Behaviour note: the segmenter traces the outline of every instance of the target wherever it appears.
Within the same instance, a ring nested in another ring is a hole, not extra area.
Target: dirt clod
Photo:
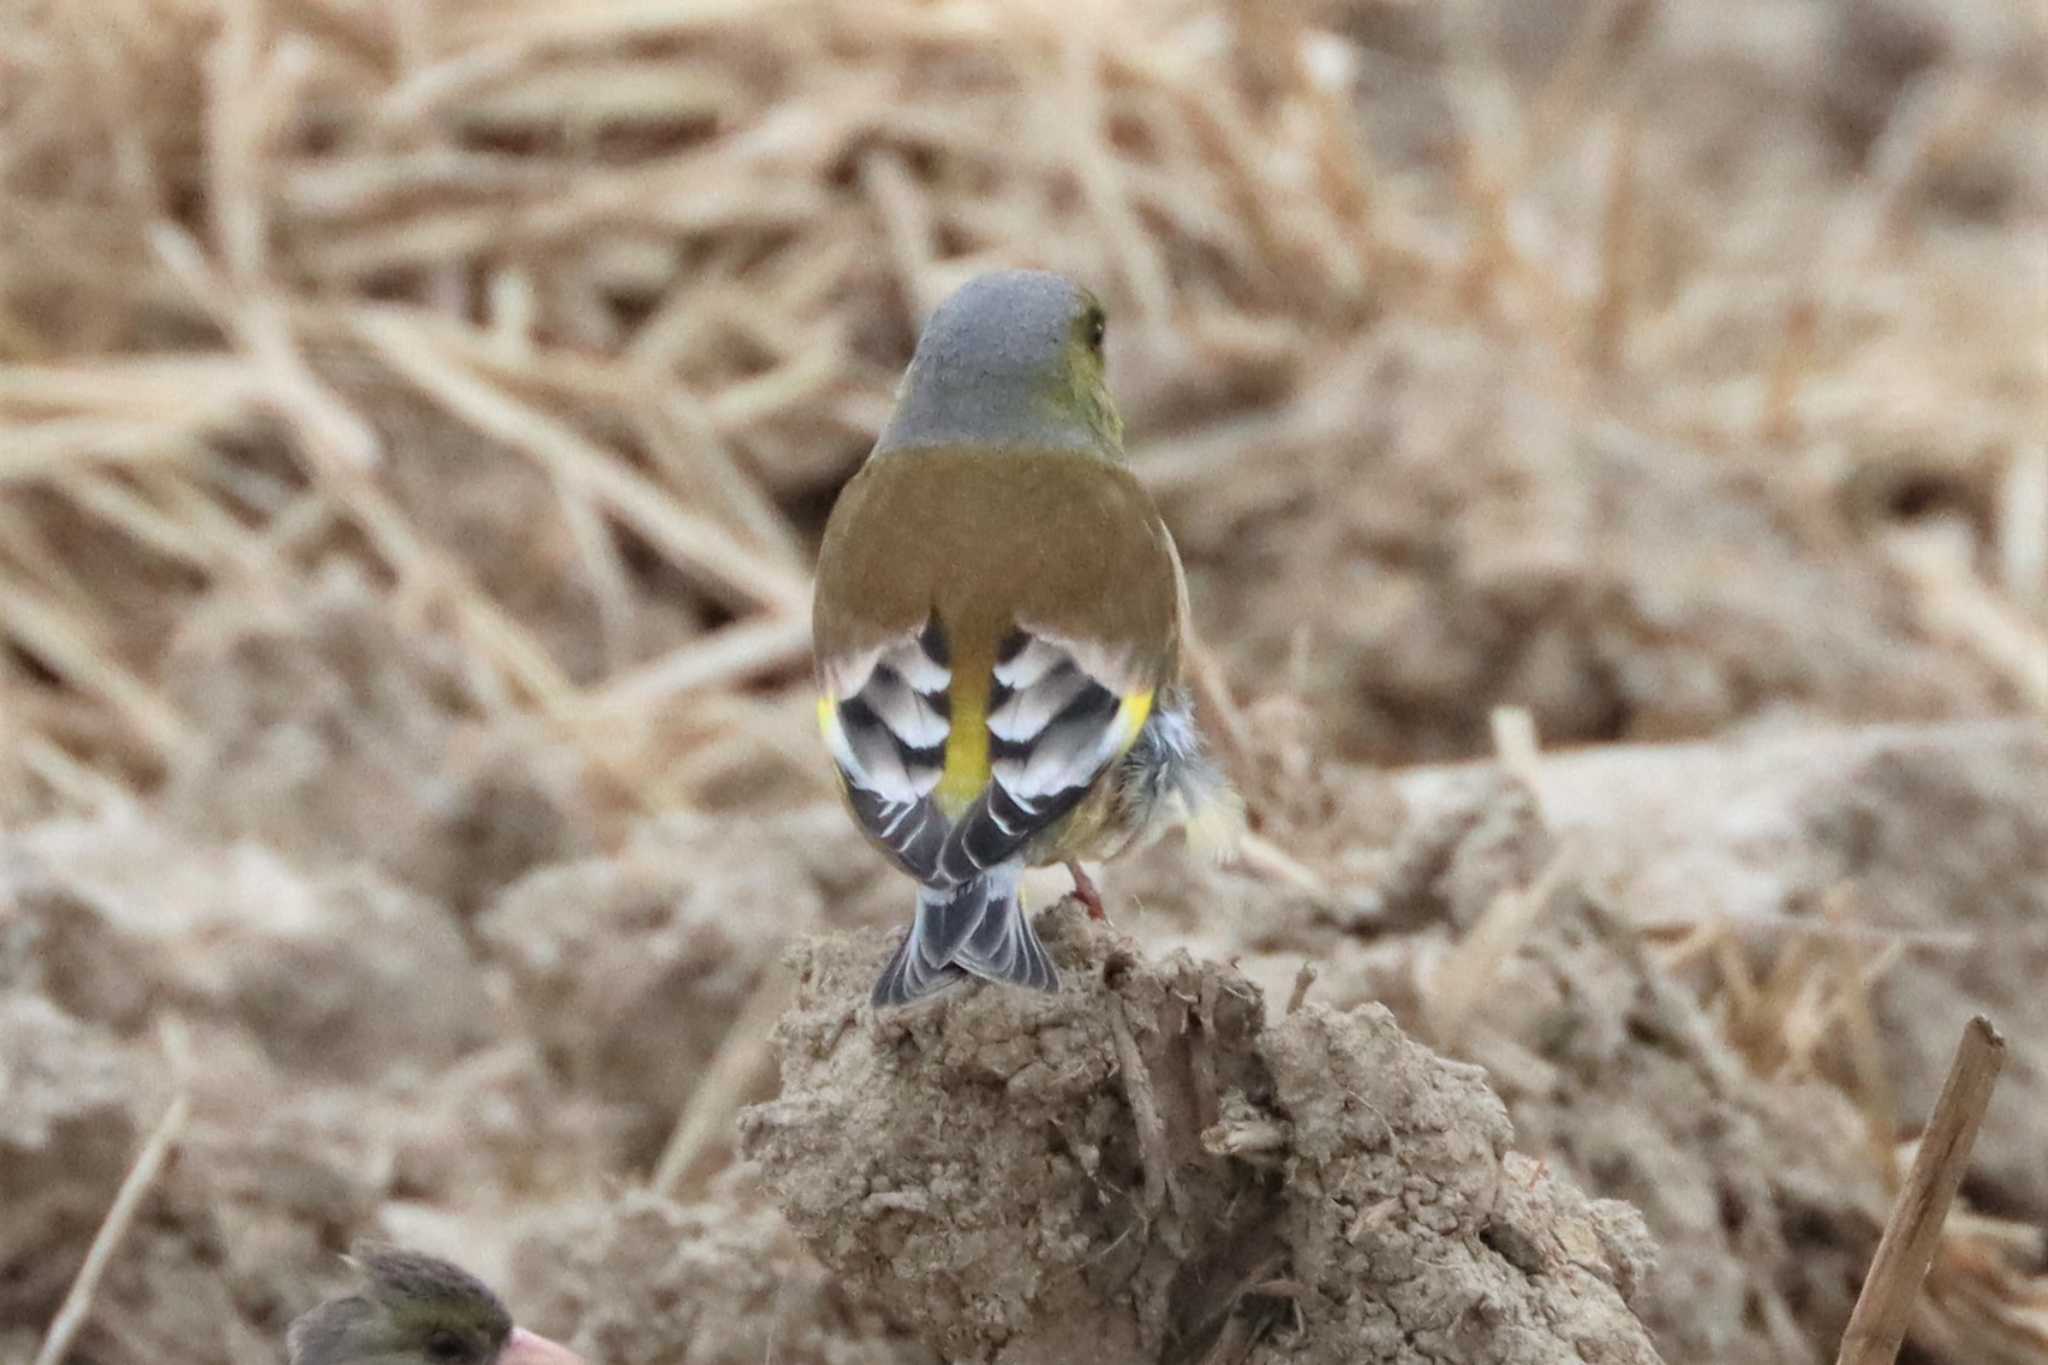
[[[1875,1163],[1844,1160],[1866,1137],[1860,1117],[1836,1089],[1820,1085],[1764,1085],[1748,1075],[1691,996],[1632,943],[1629,930],[1576,887],[1560,889],[1486,997],[1471,1050],[1503,1097],[1522,1143],[1581,1186],[1639,1209],[1661,1251],[1636,1306],[1670,1358],[1767,1365],[1837,1341],[1882,1223],[1887,1197]]]

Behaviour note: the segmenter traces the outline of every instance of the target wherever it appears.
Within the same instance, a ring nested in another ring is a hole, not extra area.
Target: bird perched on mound
[[[872,843],[918,883],[915,921],[872,992],[876,1007],[906,1004],[967,976],[1051,991],[1059,981],[1018,900],[1023,868],[1066,862],[1080,897],[1099,918],[1101,904],[1077,859],[1109,857],[1174,821],[1226,833],[1236,806],[1225,781],[1204,755],[1181,674],[1187,591],[1175,546],[1149,497],[1125,464],[1121,423],[1105,385],[1105,311],[1090,293],[1055,275],[1018,271],[981,275],[954,294],[930,317],[877,446],[834,506],[821,549],[814,606],[820,721],[849,809]]]
[[[294,1321],[287,1332],[289,1365],[583,1365],[581,1358],[561,1345],[514,1325],[502,1301],[483,1283],[450,1262],[381,1244],[359,1244],[350,1259],[366,1276],[364,1291],[323,1302]]]

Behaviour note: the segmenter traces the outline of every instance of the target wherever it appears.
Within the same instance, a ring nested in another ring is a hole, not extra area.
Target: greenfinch
[[[1105,310],[1091,293],[1054,274],[1010,270],[973,278],[929,318],[876,447],[833,506],[819,556],[813,620],[821,727],[847,807],[868,839],[917,885],[914,921],[872,990],[876,1008],[906,1004],[968,977],[1055,992],[1059,978],[1018,896],[1024,868],[1065,862],[1090,913],[1100,918],[1101,902],[1078,859],[1112,857],[1157,830],[1188,821],[1227,834],[1236,799],[1204,750],[1182,674],[1188,596],[1176,546],[1150,498],[1126,464],[1121,423],[1105,382]]]
[[[362,1244],[350,1258],[367,1281],[362,1292],[328,1300],[296,1319],[287,1330],[289,1365],[584,1365],[580,1357],[565,1347],[514,1325],[503,1303],[487,1286],[455,1265],[423,1254],[377,1244]]]

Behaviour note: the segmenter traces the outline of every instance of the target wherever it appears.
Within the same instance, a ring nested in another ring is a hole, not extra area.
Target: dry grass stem
[[[738,684],[771,672],[808,663],[810,652],[810,624],[808,612],[762,616],[719,629],[650,663],[615,677],[585,703],[593,711],[649,708],[704,689]]]
[[[703,1175],[707,1154],[729,1141],[734,1118],[747,1099],[758,1077],[775,1063],[771,1036],[775,1022],[788,1008],[795,992],[785,973],[770,970],[729,1029],[698,1080],[650,1179],[650,1188],[673,1199],[681,1197],[692,1180]]]
[[[1235,860],[1249,871],[1293,887],[1317,902],[1328,903],[1333,894],[1329,883],[1319,874],[1270,839],[1257,833],[1248,831],[1238,835]]]
[[[1170,1200],[1178,1212],[1179,1196],[1173,1176],[1172,1153],[1168,1143],[1165,1122],[1159,1110],[1150,1070],[1138,1048],[1128,1015],[1128,1003],[1120,1001],[1108,1013],[1124,1091],[1131,1110],[1139,1144],[1143,1184],[1142,1208],[1146,1213],[1156,1215],[1166,1211]]]
[[[1939,537],[1902,533],[1885,546],[1892,563],[1915,590],[1921,610],[1931,630],[1972,649],[2006,676],[2023,703],[2034,711],[2048,712],[2048,630],[1995,591]]]
[[[1999,485],[1998,528],[2000,563],[2004,584],[2022,606],[2032,605],[2037,621],[2048,615],[2048,445],[2033,443],[2015,451]]]
[[[60,605],[30,590],[25,584],[0,581],[0,627],[48,669],[81,693],[103,700],[149,748],[155,761],[162,762],[187,741],[188,731],[184,721],[159,694],[92,639],[92,627]]]
[[[518,402],[455,366],[401,317],[366,312],[357,318],[357,332],[390,362],[395,371],[481,431],[535,458],[552,476],[602,502],[608,512],[675,557],[677,565],[701,575],[704,585],[733,605],[797,611],[808,601],[804,579],[734,540],[721,528],[680,508],[616,456],[540,412]]]
[[[1525,707],[1499,707],[1489,712],[1489,727],[1496,757],[1502,767],[1540,803],[1540,744],[1534,718]]]
[[[126,1174],[89,1247],[88,1252],[38,1350],[32,1365],[60,1365],[91,1313],[96,1290],[135,1217],[184,1130],[190,1114],[191,1098],[185,1087],[186,1068],[174,1054],[171,1069],[179,1087]],[[167,1025],[167,1050],[177,1053],[175,1026]]]
[[[1838,1365],[1893,1365],[1941,1240],[1947,1212],[1967,1170],[1970,1151],[2004,1060],[2005,1041],[1986,1020],[1980,1015],[1968,1022],[1904,1187],[1888,1220],[1837,1357]]]
[[[1570,884],[1580,860],[1575,843],[1567,836],[1540,875],[1530,885],[1501,892],[1435,970],[1425,997],[1425,1007],[1435,1045],[1455,1053],[1464,1039],[1465,1031],[1488,992],[1497,988],[1499,971],[1563,886]]]

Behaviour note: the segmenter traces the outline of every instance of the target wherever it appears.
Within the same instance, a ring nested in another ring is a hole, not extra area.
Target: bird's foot
[[[1107,916],[1099,890],[1078,861],[1069,860],[1064,864],[1074,880],[1074,896],[1082,903],[1091,919],[1107,923]]]

